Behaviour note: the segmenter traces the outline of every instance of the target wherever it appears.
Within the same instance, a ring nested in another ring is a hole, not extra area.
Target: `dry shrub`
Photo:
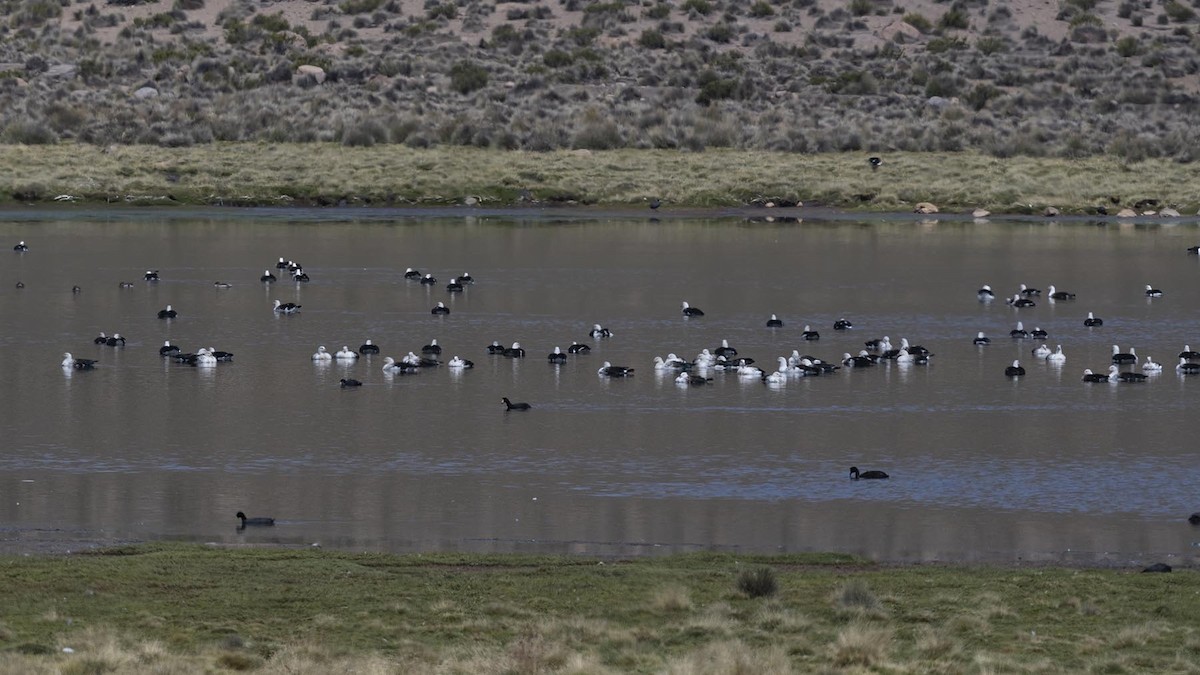
[[[841,631],[832,647],[832,659],[835,665],[843,667],[852,666],[872,667],[882,661],[892,638],[891,629],[859,624],[852,624]]]
[[[690,610],[693,606],[689,591],[686,587],[677,584],[673,584],[661,588],[655,591],[651,599],[651,607],[656,610],[667,612],[678,612]]]
[[[687,655],[669,660],[664,671],[669,675],[782,675],[794,672],[786,653],[781,646],[750,646],[740,641],[730,641],[708,645]]]
[[[744,570],[738,574],[736,585],[739,591],[751,598],[768,597],[773,596],[778,590],[778,582],[774,570],[768,567],[760,567],[752,569]]]

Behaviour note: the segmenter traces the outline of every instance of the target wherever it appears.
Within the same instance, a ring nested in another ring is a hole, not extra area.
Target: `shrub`
[[[749,16],[760,19],[772,16],[776,13],[774,9],[766,0],[758,0],[751,5],[748,11]],[[862,0],[869,4],[871,0]]]
[[[1008,51],[1008,43],[1003,38],[992,36],[985,36],[977,39],[975,43],[976,50],[985,55],[990,55]]]
[[[753,569],[743,570],[737,577],[736,585],[738,590],[750,598],[767,597],[773,596],[778,590],[778,584],[774,570],[768,567],[761,567]]]
[[[874,9],[873,0],[851,0],[848,7],[849,11],[855,16],[859,17],[868,15],[872,13]]]
[[[479,65],[469,61],[460,61],[452,66],[449,73],[451,81],[451,89],[462,94],[467,94],[485,87],[488,82],[488,73],[486,69]]]
[[[574,57],[569,53],[565,51],[557,49],[551,49],[544,53],[543,58],[544,65],[551,68],[557,68],[569,66],[573,63]]]
[[[342,12],[347,15],[366,14],[374,11],[384,4],[384,0],[344,0],[337,5]]]
[[[962,50],[966,48],[967,44],[965,39],[958,37],[937,37],[929,40],[926,46],[926,50],[932,54],[938,54],[953,50]]]
[[[994,99],[1000,96],[1002,92],[997,88],[991,85],[984,83],[978,84],[964,96],[964,100],[976,111],[982,110],[990,100]]]
[[[942,29],[967,29],[969,26],[968,16],[964,10],[956,8],[951,8],[940,17],[938,23],[938,27]]]
[[[1173,21],[1180,23],[1189,21],[1195,18],[1195,11],[1189,7],[1175,0],[1168,0],[1163,7],[1165,14]]]
[[[721,43],[727,43],[731,41],[734,35],[734,29],[728,24],[723,22],[712,25],[705,33],[705,36],[714,42]]]
[[[652,6],[645,11],[645,16],[650,19],[655,20],[662,20],[667,18],[670,14],[671,7],[668,4],[660,2]]]
[[[929,19],[919,13],[908,13],[903,16],[903,21],[911,25],[923,34],[931,31],[933,26]]]
[[[880,602],[864,581],[856,579],[846,583],[841,590],[838,597],[838,603],[840,607],[850,609],[875,610],[880,607]]]
[[[174,0],[173,9],[181,11],[193,11],[203,9],[205,6],[205,0]]]
[[[685,12],[695,11],[702,15],[707,15],[712,12],[712,5],[706,0],[687,0],[681,5],[681,9]]]
[[[0,132],[0,141],[10,144],[41,145],[49,145],[58,144],[59,136],[49,127],[34,121],[22,121],[13,121]]]
[[[649,29],[642,32],[638,41],[639,45],[648,49],[662,49],[666,47],[666,41],[662,33],[656,30]]]
[[[262,29],[269,32],[277,32],[290,30],[290,25],[281,12],[273,14],[256,14],[251,21],[251,25]]]

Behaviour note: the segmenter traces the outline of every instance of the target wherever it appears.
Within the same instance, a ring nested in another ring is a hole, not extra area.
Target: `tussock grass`
[[[895,153],[886,155],[884,166],[872,172],[863,153],[807,154],[721,150],[696,153],[662,150],[560,151],[538,153],[457,147],[417,149],[400,146],[345,147],[335,143],[289,144],[219,143],[189,147],[59,145],[41,146],[0,145],[0,202],[48,202],[61,195],[92,203],[264,205],[458,205],[473,197],[482,207],[525,203],[645,206],[654,197],[662,200],[665,212],[682,207],[738,206],[794,203],[880,211],[911,211],[918,201],[934,202],[945,212],[967,213],[979,206],[995,213],[1038,213],[1052,205],[1066,214],[1094,213],[1100,205],[1112,212],[1152,198],[1187,215],[1196,214],[1200,199],[1192,188],[1200,179],[1200,165],[1149,159],[1130,169],[1117,160],[1100,157],[1075,160],[1019,157],[1002,159],[971,153]]]
[[[842,556],[742,556],[711,554],[622,561],[517,556],[356,554],[309,550],[235,550],[162,544],[65,557],[0,558],[0,673],[197,672],[314,673],[785,673],[882,671],[904,673],[1014,672],[1193,672],[1200,652],[1200,575],[1187,569],[1155,576],[1112,570],[877,567]],[[770,565],[781,589],[772,598],[749,598],[732,586],[738,570]],[[1080,611],[1087,602],[1105,608],[1100,612]],[[888,613],[862,609],[886,604]]]

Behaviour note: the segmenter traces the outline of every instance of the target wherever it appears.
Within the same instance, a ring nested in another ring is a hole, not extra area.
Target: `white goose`
[[[335,357],[339,360],[355,360],[359,358],[359,354],[357,352],[350,350],[347,345],[343,345],[342,349],[335,353]]]
[[[322,345],[318,347],[317,352],[312,355],[311,360],[320,362],[332,360],[332,355],[328,353],[325,346]]]
[[[1051,363],[1058,363],[1060,364],[1065,362],[1066,358],[1061,345],[1057,345],[1055,351],[1046,357],[1047,361]]]

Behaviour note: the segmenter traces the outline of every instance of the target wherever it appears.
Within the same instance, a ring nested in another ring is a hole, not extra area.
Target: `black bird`
[[[277,277],[272,273],[268,270],[264,270],[264,274],[260,277],[260,281],[266,283],[271,283],[276,281]]]
[[[631,376],[634,372],[634,368],[632,368],[621,366],[613,366],[610,362],[605,361],[602,367],[597,371],[599,375],[607,377],[624,377]]]
[[[493,341],[493,343],[487,346],[487,351],[489,355],[503,355],[505,348],[499,341]]]
[[[1018,293],[1006,302],[1008,304],[1016,308],[1027,308],[1036,306],[1036,302],[1026,297],[1021,297]]]
[[[504,349],[502,353],[503,356],[511,358],[524,358],[526,355],[526,351],[522,348],[518,342],[514,342],[511,347]]]
[[[595,324],[589,335],[594,338],[607,338],[613,335],[612,331],[603,327],[599,324]]]
[[[842,362],[843,366],[854,368],[869,367],[875,365],[875,362],[868,356],[853,356],[848,353],[845,353]]]
[[[431,309],[431,314],[438,315],[446,315],[450,314],[450,310],[443,304],[445,303],[439,301],[436,306]]]
[[[309,276],[300,268],[295,269],[293,272],[293,280],[297,282],[309,282],[310,280]]]
[[[567,350],[569,354],[585,354],[590,352],[591,348],[589,345],[576,342],[573,341],[571,346]]]
[[[1200,525],[1200,512],[1189,515],[1188,522],[1193,525]]]
[[[502,397],[502,401],[506,406],[506,411],[517,410],[530,410],[532,407],[528,402],[512,402],[506,397]]]
[[[440,355],[442,352],[442,347],[438,345],[436,339],[432,339],[430,344],[425,345],[421,349],[421,354],[429,354]]]
[[[1048,337],[1048,332],[1036,326],[1030,334],[1032,338],[1037,339],[1043,339]]]
[[[993,300],[995,296],[994,291],[989,287],[991,286],[984,284],[977,292],[978,299],[982,302],[987,302]]]
[[[766,327],[774,328],[783,327],[784,323],[773,313],[766,323]]]
[[[1178,358],[1191,360],[1196,359],[1200,359],[1200,352],[1197,352],[1190,349],[1190,345],[1185,344],[1184,349],[1178,354]]]
[[[177,317],[177,311],[173,309],[171,305],[168,304],[166,307],[158,312],[157,317],[160,319],[172,319]]]
[[[21,281],[17,281],[15,287],[17,289],[21,289],[25,288],[25,284]]]
[[[381,352],[378,346],[373,344],[370,339],[367,339],[365,343],[359,347],[359,354],[377,354]]]
[[[981,330],[973,340],[973,344],[978,345],[989,345],[991,341],[990,342],[990,338],[986,337]]]
[[[420,279],[422,275],[419,271],[410,267],[406,269],[404,274],[404,278],[409,279]]]
[[[1084,325],[1087,327],[1098,327],[1103,325],[1103,319],[1094,316],[1092,312],[1089,312],[1087,317],[1084,321]]]
[[[275,519],[268,517],[261,517],[247,518],[243,512],[239,511],[235,516],[241,521],[240,528],[244,528],[248,526],[256,527],[257,526],[273,526],[275,523]]]
[[[217,350],[210,348],[209,350],[209,354],[218,361],[228,362],[233,360],[234,354],[226,351]]]
[[[61,366],[65,368],[70,367],[79,370],[93,370],[97,361],[90,359],[75,358],[68,352],[63,354],[64,358]]]
[[[1108,383],[1109,378],[1107,373],[1096,373],[1086,368],[1083,374],[1082,381],[1092,383]]]
[[[1195,255],[1200,254],[1200,246],[1192,246],[1187,249],[1187,253]]]
[[[108,337],[102,332],[93,340],[94,344],[102,345],[107,343]]]
[[[1023,327],[1022,322],[1017,322],[1016,328],[1010,331],[1010,337],[1016,339],[1026,339],[1030,337],[1030,334]]]
[[[1075,293],[1064,291],[1057,291],[1052,284],[1049,288],[1049,292],[1048,297],[1053,300],[1068,300],[1075,299],[1076,295]]]
[[[850,467],[849,477],[854,480],[863,479],[885,479],[889,478],[889,475],[883,471],[873,470],[866,471],[861,473],[857,467]]]
[[[549,353],[548,357],[548,362],[554,364],[562,364],[567,362],[567,355],[561,351],[559,347],[556,346],[553,352]]]
[[[287,269],[289,265],[284,259],[285,258],[280,257],[276,265],[276,269]]]
[[[299,311],[302,305],[290,302],[284,303],[279,300],[274,300],[274,304],[273,311],[277,313],[289,314],[293,314]]]
[[[18,244],[13,247],[13,250],[17,252],[28,252],[29,248],[24,241],[20,241]]]
[[[459,292],[463,292],[464,288],[463,284],[459,282],[457,278],[452,278],[446,287],[447,291],[452,293]]]
[[[1172,572],[1172,567],[1168,564],[1159,562],[1146,567],[1140,571],[1143,573],[1168,573]]]
[[[159,350],[161,356],[172,356],[180,353],[181,349],[177,346],[171,345],[169,341],[164,341],[164,345]]]
[[[882,164],[883,162],[881,158],[876,156],[868,157],[868,162],[871,167],[873,171],[878,169]]]
[[[802,339],[808,341],[812,341],[819,340],[820,338],[819,332],[811,329],[809,325],[806,325],[801,335]]]
[[[682,373],[675,381],[678,383],[686,384],[692,386],[699,386],[704,385],[712,381],[713,378],[694,374],[686,374]]]
[[[125,346],[126,342],[126,338],[125,338],[118,333],[114,333],[113,335],[108,338],[105,342],[106,345],[114,347],[119,346]]]
[[[1014,360],[1011,366],[1008,366],[1005,370],[1005,376],[1010,377],[1017,377],[1024,376],[1026,373],[1024,368],[1020,365],[1018,360]]]
[[[846,319],[842,318],[834,322],[833,326],[834,330],[847,330],[852,328],[852,323]]]
[[[81,290],[80,286],[76,285],[72,287],[72,293],[76,294],[80,294]]]
[[[1162,290],[1153,287],[1147,283],[1145,293],[1146,297],[1151,298],[1155,298],[1162,297],[1164,294]]]
[[[470,285],[475,283],[473,276],[466,272],[465,272],[457,278],[460,283]]]
[[[420,283],[424,285],[432,285],[437,283],[437,279],[431,274],[427,273],[421,278]]]
[[[159,274],[158,270],[147,270],[144,274],[144,280],[149,281],[159,281]]]
[[[1027,287],[1025,284],[1021,284],[1019,292],[1022,296],[1027,297],[1036,297],[1041,295],[1041,289]]]
[[[728,341],[723,339],[721,346],[713,350],[713,355],[717,357],[724,357],[728,358],[735,357],[738,353],[736,349],[728,344]]]
[[[360,380],[344,378],[340,380],[340,384],[341,388],[346,388],[359,387],[363,384]]]
[[[686,317],[695,317],[704,316],[704,312],[698,308],[690,306],[688,302],[684,301],[682,303],[682,314]]]

